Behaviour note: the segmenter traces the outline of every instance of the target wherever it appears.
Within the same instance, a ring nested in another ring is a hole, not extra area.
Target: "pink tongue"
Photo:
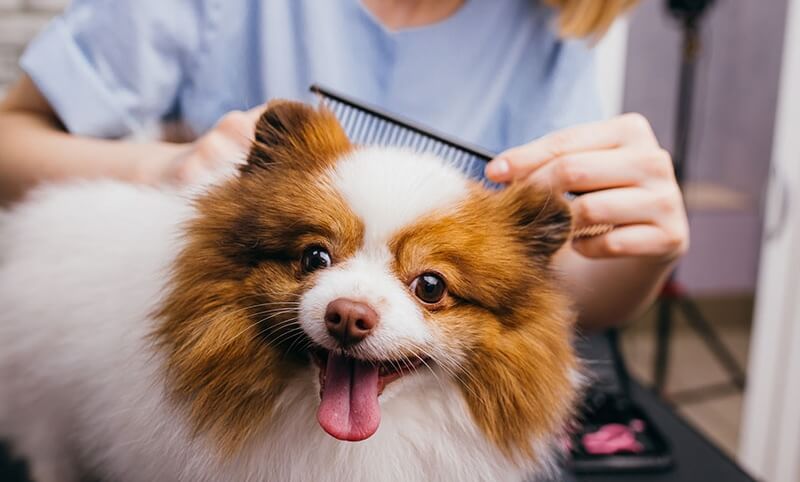
[[[324,387],[321,396],[321,402],[317,415],[319,423],[326,432],[337,439],[348,441],[361,441],[374,434],[380,424],[380,410],[378,402],[378,384],[379,376],[378,367],[361,361],[335,354],[331,352],[328,356]]]

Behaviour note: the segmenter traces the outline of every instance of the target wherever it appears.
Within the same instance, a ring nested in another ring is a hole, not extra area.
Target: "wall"
[[[27,43],[47,22],[54,15],[62,10],[68,4],[70,0],[0,0],[0,97],[6,91],[9,86],[19,74],[17,60]]]
[[[797,248],[800,244],[800,137],[797,130],[800,125],[800,0],[791,0],[786,37],[780,95],[768,205],[755,314],[755,325],[749,370],[750,376],[745,402],[740,455],[744,464],[761,479],[778,482],[795,482],[800,480],[800,412],[797,405],[800,400],[800,337],[800,252]]]
[[[679,279],[695,293],[752,292],[755,288],[762,219],[762,199],[769,166],[785,18],[786,0],[763,2],[740,0],[719,0],[710,11],[702,35],[703,43],[698,74],[694,113],[695,121],[689,156],[689,183],[686,190],[690,212],[692,249],[679,270]],[[650,119],[659,139],[665,147],[672,149],[677,79],[681,40],[678,24],[664,10],[664,0],[643,2],[631,17],[626,80],[625,110],[642,112]]]

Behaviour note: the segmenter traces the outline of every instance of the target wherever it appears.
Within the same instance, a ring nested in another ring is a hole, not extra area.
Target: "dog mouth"
[[[423,357],[415,357],[414,359],[373,361],[358,359],[345,353],[318,348],[312,351],[312,359],[319,369],[320,396],[321,400],[317,415],[318,422],[327,433],[337,439],[347,441],[362,441],[373,435],[377,430],[380,423],[380,409],[378,398],[388,384],[415,371],[429,362]]]

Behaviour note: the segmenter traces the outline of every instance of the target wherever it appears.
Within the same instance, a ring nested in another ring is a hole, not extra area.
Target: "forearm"
[[[582,256],[567,245],[558,255],[555,261],[557,268],[563,272],[569,288],[574,296],[579,313],[578,322],[581,328],[592,331],[602,330],[622,323],[639,313],[653,302],[674,266],[674,261],[653,260],[648,258],[634,257],[599,259],[590,259]]]
[[[25,112],[0,112],[0,191],[0,202],[7,202],[18,197],[33,185],[43,181],[54,181],[69,178],[90,178],[107,177],[134,182],[146,182],[146,173],[141,166],[150,157],[163,157],[180,146],[163,143],[135,143],[103,140],[73,136],[59,130],[57,126],[42,117]]]
[[[160,142],[136,143],[96,139],[71,135],[64,131],[47,103],[40,96],[28,79],[23,78],[0,104],[0,204],[19,198],[25,191],[39,182],[63,180],[69,178],[90,178],[107,177],[134,182],[148,182],[153,178],[158,165],[177,155],[185,146]]]

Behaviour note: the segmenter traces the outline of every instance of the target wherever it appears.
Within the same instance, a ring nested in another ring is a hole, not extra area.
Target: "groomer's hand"
[[[247,111],[231,111],[219,120],[215,126],[196,140],[187,144],[159,162],[152,162],[152,159],[144,159],[141,166],[142,180],[147,183],[154,184],[162,183],[185,184],[201,182],[225,170],[246,162],[246,157],[252,142],[257,121],[266,106],[260,105]]]
[[[599,258],[634,256],[670,261],[685,253],[688,247],[688,223],[680,191],[675,178],[670,154],[660,147],[648,121],[640,114],[626,114],[610,120],[578,126],[554,132],[527,144],[507,150],[490,162],[486,170],[487,177],[498,182],[525,180],[547,187],[560,195],[566,192],[583,193],[570,202],[576,228],[608,223],[616,228],[600,236],[573,240],[573,248],[586,257]]]

